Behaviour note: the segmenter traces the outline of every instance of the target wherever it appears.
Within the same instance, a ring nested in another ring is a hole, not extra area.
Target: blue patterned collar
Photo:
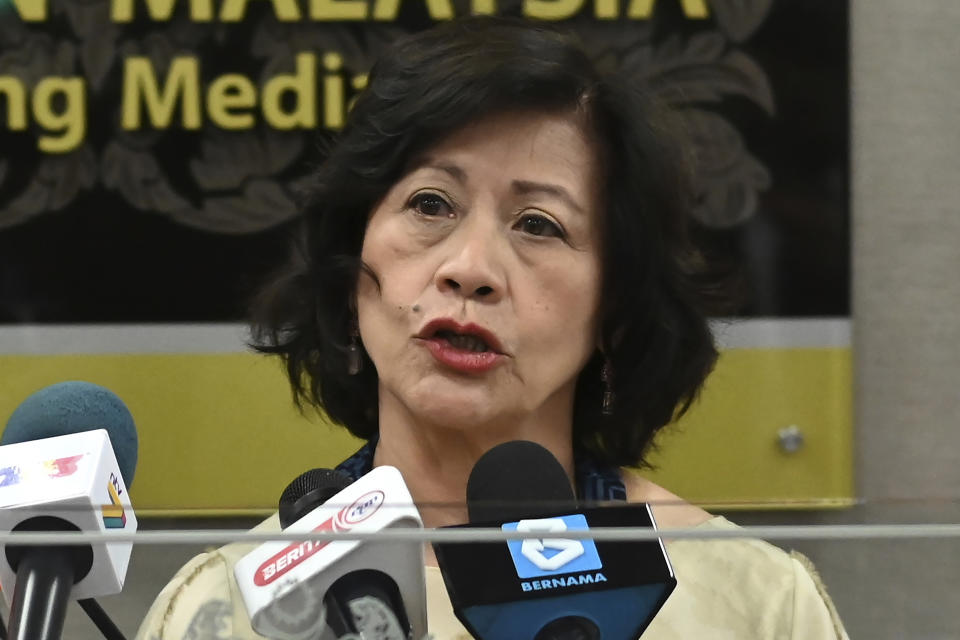
[[[575,457],[575,475],[578,499],[585,502],[608,501],[626,501],[626,490],[621,478],[619,469],[600,467],[588,456],[578,453]],[[376,440],[371,440],[355,453],[335,468],[356,480],[372,470]]]

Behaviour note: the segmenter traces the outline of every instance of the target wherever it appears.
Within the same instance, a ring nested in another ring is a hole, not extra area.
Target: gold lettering
[[[497,10],[496,0],[472,0],[472,15],[495,15]]]
[[[254,126],[254,116],[250,113],[233,113],[230,109],[248,109],[254,107],[256,103],[256,89],[253,83],[243,75],[235,74],[226,74],[213,81],[208,88],[207,97],[207,108],[210,120],[222,128],[230,130],[248,129]]]
[[[267,81],[263,88],[262,109],[265,120],[276,129],[287,130],[296,128],[311,129],[316,128],[316,55],[311,53],[301,53],[296,56],[296,68],[294,74],[281,74]],[[288,92],[292,93],[295,101],[294,109],[286,111],[281,104],[283,95]]]
[[[360,91],[366,88],[369,78],[368,74],[364,73],[355,75],[352,79],[351,85],[355,90]]]
[[[224,22],[241,22],[245,17],[249,0],[225,0],[221,8],[220,20]],[[278,21],[287,22],[297,21],[301,19],[301,13],[296,0],[270,0],[273,6],[275,15]]]
[[[18,78],[14,76],[0,76],[0,95],[6,95],[7,115],[7,127],[11,130],[23,130],[27,128],[26,105],[26,92],[23,82]]]
[[[49,77],[40,81],[35,87],[32,101],[34,116],[38,124],[52,133],[63,133],[59,136],[39,136],[38,141],[39,150],[49,153],[66,153],[78,147],[82,141],[86,132],[85,88],[83,78]],[[58,93],[63,96],[63,109],[58,113],[54,111],[54,101]]]
[[[576,14],[583,6],[585,0],[524,0],[523,7],[523,14],[525,17],[544,20],[561,20],[569,18]]]
[[[696,19],[705,19],[709,17],[709,11],[707,6],[705,0],[680,0],[683,12],[687,18]],[[631,0],[627,12],[629,18],[634,19],[647,19],[651,17],[656,0]]]
[[[201,125],[201,118],[199,92],[199,63],[196,57],[180,57],[174,58],[168,71],[163,91],[161,96],[157,78],[150,60],[144,57],[130,57],[125,60],[124,67],[123,90],[121,109],[121,120],[123,129],[132,130],[141,128],[140,98],[142,97],[153,127],[161,129],[170,125],[179,94],[182,114],[182,126],[187,129],[198,129]]]
[[[375,0],[373,15],[374,20],[391,22],[396,20],[399,9],[400,0]],[[450,0],[426,0],[426,4],[430,18],[437,21],[446,20],[452,20],[454,16],[453,8]]]
[[[345,123],[344,104],[345,100],[344,89],[344,80],[340,74],[334,73],[325,75],[323,84],[324,90],[324,124],[329,128],[336,130],[342,129]],[[331,52],[324,55],[323,62],[326,71],[337,72],[342,68],[342,59],[339,54]]]
[[[13,5],[16,9],[22,20],[26,22],[38,22],[45,21],[48,16],[48,4],[47,0],[13,0]]]
[[[366,88],[369,78],[368,74],[362,73],[354,76],[351,81],[351,86],[358,92]],[[357,93],[348,101],[346,107],[348,111],[352,109],[356,101],[359,97],[359,93]]]
[[[157,21],[166,21],[171,18],[176,0],[142,0],[146,5],[150,19]],[[134,18],[134,3],[138,0],[111,0],[111,19],[115,22],[131,22]],[[212,0],[189,0],[191,20],[195,22],[207,22],[212,21],[214,16]]]
[[[310,0],[310,16],[313,21],[364,20],[368,18],[368,5],[367,0]]]
[[[619,0],[595,0],[595,17],[600,20],[615,19],[619,17]]]

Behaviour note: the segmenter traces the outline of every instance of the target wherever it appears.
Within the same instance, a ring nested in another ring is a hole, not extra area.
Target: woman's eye
[[[448,215],[452,213],[452,209],[448,203],[441,197],[435,194],[429,193],[422,193],[414,196],[410,202],[410,206],[418,213],[425,216],[435,216]]]
[[[526,233],[537,236],[564,238],[564,234],[561,228],[555,223],[543,216],[527,214],[521,217],[516,226],[520,230]]]

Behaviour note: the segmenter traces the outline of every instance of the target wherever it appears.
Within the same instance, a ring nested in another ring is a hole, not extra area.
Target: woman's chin
[[[440,428],[458,430],[470,430],[506,420],[516,411],[510,411],[508,407],[485,394],[438,394],[422,398],[421,402],[411,403],[408,408],[417,423],[434,425]]]
[[[479,407],[462,406],[437,406],[425,407],[417,414],[417,422],[421,424],[430,424],[444,429],[468,431],[476,429],[496,420],[497,412]]]
[[[381,412],[385,410],[389,413],[391,405],[397,405],[398,409],[409,414],[416,421],[443,422],[464,420],[471,422],[496,409],[496,405],[503,404],[505,390],[487,381],[455,378],[436,371],[416,372],[403,376],[397,376],[380,382]]]

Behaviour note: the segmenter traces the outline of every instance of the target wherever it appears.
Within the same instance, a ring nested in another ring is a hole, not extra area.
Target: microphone
[[[392,640],[405,640],[426,635],[426,601],[422,545],[413,542],[414,549],[397,549],[397,543],[374,540],[267,542],[238,561],[233,570],[254,631],[274,640],[307,640],[337,638],[348,634]],[[399,528],[422,528],[422,521],[398,469],[382,465],[338,492],[341,473],[328,470],[314,470],[295,480],[281,498],[281,521],[289,532],[373,532]]]
[[[496,446],[479,459],[471,473],[467,493],[470,527],[496,527],[506,531],[531,532],[530,538],[490,543],[468,544],[437,543],[433,546],[456,615],[472,635],[480,640],[637,640],[676,586],[677,582],[661,541],[596,542],[590,539],[565,539],[562,532],[614,526],[657,528],[648,505],[640,504],[577,508],[570,483],[561,465],[547,450],[533,443],[517,441]]]
[[[0,530],[20,532],[93,531],[109,535],[136,531],[138,525],[126,490],[133,478],[137,459],[137,436],[131,413],[115,394],[95,384],[76,381],[52,385],[31,395],[12,413],[0,441]],[[122,588],[133,544],[101,542],[87,545],[42,546],[0,545],[0,583],[10,609],[9,637],[13,640],[44,640],[60,638],[69,599],[77,599],[93,619],[103,612],[90,598],[118,593]],[[119,638],[119,632],[108,619],[96,623],[105,632]]]
[[[345,474],[336,470],[321,468],[317,468],[305,472],[296,478],[285,488],[279,500],[279,519],[281,528],[285,529],[301,518],[322,505],[353,482],[351,478]]]
[[[326,624],[338,639],[351,635],[362,637],[373,637],[402,640],[408,637],[409,626],[395,582],[383,573],[372,571],[354,571],[333,583],[323,599],[326,615]],[[285,528],[331,498],[352,483],[352,479],[339,471],[321,468],[304,472],[287,487],[281,496],[279,504],[279,516],[281,527]]]

